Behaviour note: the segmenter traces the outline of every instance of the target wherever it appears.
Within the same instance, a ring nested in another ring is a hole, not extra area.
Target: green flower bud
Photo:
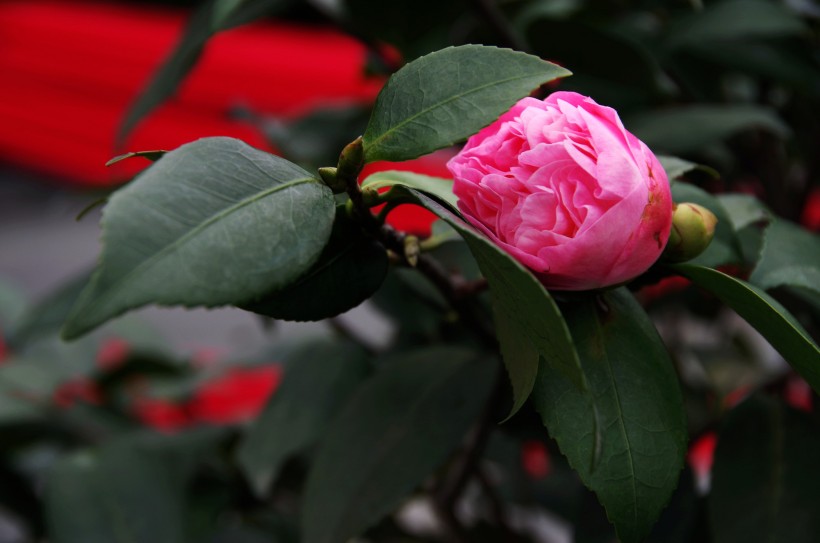
[[[718,219],[710,210],[697,204],[687,202],[674,205],[673,220],[668,242],[662,256],[665,261],[672,262],[682,262],[690,260],[701,254],[708,246],[713,238]]]
[[[343,180],[340,180],[337,174],[337,168],[333,167],[320,167],[318,171],[323,182],[336,194],[342,193],[346,191],[346,186]]]
[[[338,177],[345,181],[356,178],[364,165],[364,150],[361,136],[347,145],[342,151],[337,165],[338,169],[337,173]]]

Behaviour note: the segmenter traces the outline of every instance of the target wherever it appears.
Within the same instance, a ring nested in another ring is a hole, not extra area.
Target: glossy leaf
[[[816,392],[820,393],[820,349],[808,333],[784,307],[762,290],[748,283],[715,270],[704,267],[687,264],[671,266],[673,270],[686,277],[702,288],[708,290],[736,312],[757,330],[794,368],[812,387]]]
[[[785,542],[794,543],[815,543],[820,536],[820,495],[817,491],[816,481],[820,480],[820,429],[815,421],[803,413],[797,412],[772,399],[753,396],[730,413],[720,433],[714,459],[711,490],[708,500],[711,530],[715,543]]]
[[[538,370],[539,356],[566,376],[582,391],[586,390],[585,378],[568,329],[559,309],[549,293],[537,279],[517,261],[441,205],[419,192],[411,191],[418,201],[458,231],[467,243],[490,287],[496,324],[500,330],[498,337],[504,362],[513,385],[514,403],[512,414],[523,405],[530,393]]]
[[[294,283],[282,290],[248,303],[243,303],[239,307],[271,318],[295,321],[315,321],[336,316],[357,306],[370,297],[378,290],[385,278],[388,268],[387,251],[377,241],[363,233],[356,223],[349,219],[342,207],[337,213],[329,240],[317,262]]]
[[[820,293],[820,237],[783,219],[779,219],[772,222],[765,231],[764,243],[758,264],[749,278],[749,282],[766,290],[781,286],[798,287]]]
[[[457,210],[457,199],[453,192],[453,180],[444,178],[435,177],[404,171],[383,171],[368,176],[362,183],[362,188],[368,188],[379,189],[398,185],[417,190],[434,197],[449,205],[452,209]]]
[[[790,134],[790,130],[773,110],[758,106],[746,105],[690,105],[663,110],[651,111],[628,119],[627,128],[654,150],[671,153],[688,153],[700,150],[745,130],[762,129],[784,138]]]
[[[238,461],[257,495],[264,496],[271,483],[275,480],[284,462],[294,455],[301,453],[314,444],[325,433],[329,421],[341,408],[369,372],[370,366],[365,351],[359,346],[351,343],[336,341],[325,341],[307,346],[288,358],[284,378],[262,413],[246,433],[238,450]]]
[[[681,393],[673,365],[663,344],[647,315],[625,288],[567,302],[563,307],[597,411],[583,394],[550,366],[542,363],[532,397],[533,402],[552,436],[586,485],[595,492],[623,543],[639,542],[646,536],[675,489],[686,451],[687,430]]]
[[[439,347],[410,352],[392,359],[358,390],[333,421],[317,452],[306,485],[302,523],[302,532],[304,543],[333,543],[347,540],[360,533],[397,507],[406,496],[448,458],[476,420],[493,387],[496,364],[492,358],[484,358],[471,351],[449,347]]]
[[[703,253],[691,261],[693,263],[709,267],[715,267],[730,263],[739,263],[742,259],[742,252],[730,216],[716,197],[694,185],[678,181],[671,184],[673,201],[677,203],[688,202],[699,204],[713,212],[718,219],[713,240]]]
[[[366,162],[378,160],[403,161],[423,155],[465,139],[493,121],[520,99],[542,84],[571,74],[567,70],[527,54],[486,46],[467,45],[444,49],[420,58],[406,65],[391,77],[377,98],[373,113],[363,138]]]
[[[103,214],[103,252],[97,269],[62,330],[65,338],[74,338],[124,312],[150,303],[209,307],[238,303],[289,285],[310,268],[318,258],[329,237],[335,210],[332,194],[326,186],[296,165],[230,138],[207,138],[183,146],[163,157],[130,184],[113,195]]]

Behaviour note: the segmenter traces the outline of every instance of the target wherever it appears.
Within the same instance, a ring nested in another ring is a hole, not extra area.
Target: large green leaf
[[[790,132],[788,127],[773,110],[759,106],[747,105],[691,105],[662,110],[652,111],[628,118],[626,124],[629,129],[654,150],[671,153],[679,153],[684,154],[703,149],[739,132],[751,129],[762,129],[782,137],[788,136]]]
[[[306,484],[302,522],[304,543],[336,543],[350,539],[396,508],[407,495],[448,458],[476,420],[493,387],[496,364],[494,360],[463,349],[440,347],[414,351],[385,363],[375,375],[359,389],[333,421],[318,450]]]
[[[719,178],[719,173],[713,169],[707,166],[682,159],[674,156],[666,155],[656,155],[659,161],[667,174],[668,178],[670,182],[676,179],[684,177],[688,172],[699,170],[704,172],[716,178]]]
[[[800,373],[816,392],[820,393],[820,349],[808,333],[784,307],[762,290],[741,280],[709,268],[686,264],[670,266],[675,271],[691,280],[700,287],[709,291],[730,307],[749,323]]]
[[[682,397],[673,365],[663,344],[647,315],[624,287],[616,290],[568,302],[563,307],[597,411],[590,404],[586,396],[549,365],[541,364],[532,398],[550,433],[586,485],[595,492],[623,543],[640,542],[648,533],[675,489],[684,458],[687,436]]]
[[[781,286],[799,287],[820,293],[820,237],[786,220],[778,219],[770,224],[765,233],[763,248],[758,263],[748,281],[764,289],[769,289]]]
[[[165,60],[129,109],[118,131],[117,139],[121,144],[143,117],[173,95],[183,80],[198,62],[207,42],[214,33],[244,24],[286,7],[292,0],[208,0],[193,14],[173,52]]]
[[[287,366],[283,380],[263,411],[246,433],[238,451],[239,463],[257,494],[263,496],[287,459],[311,446],[325,433],[328,422],[339,410],[350,395],[369,372],[369,364],[365,351],[359,346],[348,342],[332,341],[322,341],[302,348],[287,359]]]
[[[376,292],[384,280],[388,269],[387,251],[374,239],[366,235],[356,223],[348,218],[342,206],[337,212],[332,233],[318,261],[292,285],[254,301],[241,304],[240,308],[277,319],[300,321],[314,321],[335,316],[357,306]]]
[[[435,197],[447,204],[453,209],[457,210],[457,199],[453,192],[453,180],[444,178],[435,177],[404,171],[381,171],[367,177],[362,183],[362,188],[379,189],[398,185],[414,189]]]
[[[712,484],[708,502],[711,519],[710,524],[715,543],[745,543],[770,542],[813,543],[820,540],[820,498],[816,484],[820,477],[820,431],[816,422],[803,413],[793,411],[775,400],[763,397],[753,397],[734,409],[729,415],[718,439],[712,474]]]
[[[238,303],[290,285],[317,260],[329,237],[335,210],[331,191],[317,179],[291,163],[230,138],[207,138],[183,146],[165,155],[129,185],[114,194],[103,212],[103,251],[98,268],[67,321],[63,334],[71,339],[126,311],[151,303],[209,307]]]
[[[50,541],[57,543],[177,543],[184,540],[182,487],[162,458],[139,447],[131,440],[120,440],[106,445],[100,450],[75,453],[60,460],[50,474],[45,495],[46,516]]]
[[[538,370],[540,357],[564,374],[582,391],[586,390],[585,378],[567,326],[557,305],[543,285],[516,260],[468,225],[457,216],[424,194],[408,189],[418,202],[444,220],[459,232],[467,243],[489,285],[502,355],[513,386],[514,398],[513,413],[522,406],[531,392]]]
[[[571,74],[567,70],[529,55],[504,49],[475,45],[466,45],[441,50],[409,63],[391,77],[378,96],[370,121],[363,137],[365,157],[368,162],[379,160],[401,161],[412,159],[465,139],[491,123],[520,99],[542,84]]]
[[[765,205],[756,198],[750,194],[732,193],[726,193],[715,196],[728,215],[734,230],[738,232],[750,225],[755,223],[766,222],[770,220],[772,215]]]
[[[673,201],[677,203],[689,202],[701,205],[713,212],[718,220],[715,230],[714,238],[704,252],[695,258],[692,262],[703,266],[714,267],[731,263],[739,263],[742,259],[742,251],[735,232],[731,218],[719,200],[714,196],[692,184],[676,181],[671,186]]]

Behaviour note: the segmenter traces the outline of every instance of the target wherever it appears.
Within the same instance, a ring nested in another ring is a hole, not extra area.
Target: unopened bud
[[[678,204],[674,208],[672,226],[668,242],[663,254],[663,259],[669,262],[682,262],[690,260],[701,254],[708,246],[714,237],[715,229],[718,219],[710,210],[697,204],[687,202]]]
[[[364,153],[362,140],[361,136],[347,145],[342,151],[339,157],[337,175],[341,180],[356,179],[364,164]]]
[[[344,181],[340,180],[337,174],[337,168],[333,167],[320,167],[318,171],[323,182],[332,190],[334,194],[337,194],[345,192],[346,188]]]

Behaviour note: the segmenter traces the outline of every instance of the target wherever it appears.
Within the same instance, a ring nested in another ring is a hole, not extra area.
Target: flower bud
[[[337,167],[338,168],[337,175],[340,179],[346,182],[350,179],[356,179],[364,164],[364,150],[361,136],[347,145],[342,151],[340,155]]]
[[[336,194],[342,193],[346,191],[346,185],[343,180],[339,179],[337,172],[337,168],[333,167],[320,167],[318,171],[323,182]]]
[[[663,254],[664,261],[673,262],[682,262],[690,260],[701,254],[708,246],[713,238],[718,219],[710,210],[697,204],[685,202],[676,205],[673,212],[673,221],[668,243]]]

